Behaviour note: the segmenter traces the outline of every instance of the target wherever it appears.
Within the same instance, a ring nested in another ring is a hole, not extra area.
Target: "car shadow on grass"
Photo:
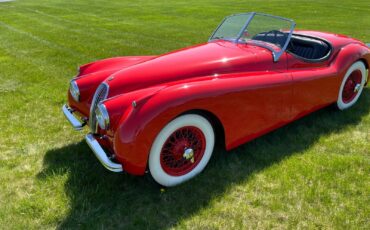
[[[138,177],[122,174],[110,173],[101,166],[84,141],[57,149],[50,150],[45,154],[43,170],[38,174],[38,179],[43,180],[66,174],[68,178],[65,184],[65,191],[70,201],[70,210],[66,217],[60,223],[59,228],[83,227],[102,228],[123,228],[135,229],[142,228],[157,229],[169,228],[206,207],[212,199],[222,194],[231,186],[247,181],[251,176],[289,156],[300,153],[310,147],[321,137],[332,133],[339,132],[346,127],[355,125],[360,122],[362,117],[370,112],[370,89],[367,88],[355,108],[341,112],[329,107],[321,110],[273,132],[241,146],[231,152],[227,152],[220,147],[216,148],[215,153],[205,171],[191,181],[176,187],[163,190],[146,176]]]

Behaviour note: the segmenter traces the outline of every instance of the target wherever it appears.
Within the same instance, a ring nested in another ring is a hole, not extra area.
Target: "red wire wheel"
[[[160,163],[162,167],[165,172],[172,176],[181,176],[186,174],[193,170],[199,163],[203,157],[206,147],[206,141],[205,137],[203,133],[199,128],[192,126],[187,126],[178,129],[171,134],[164,143],[160,155]]]
[[[362,81],[362,74],[360,70],[354,70],[347,79],[344,85],[344,87],[342,93],[342,99],[344,103],[350,103],[356,96],[358,92],[358,86],[360,86]]]
[[[149,156],[148,163],[149,172],[155,181],[163,186],[171,187],[185,182],[191,179],[203,171],[212,156],[215,142],[215,133],[212,125],[207,119],[200,115],[196,114],[184,114],[174,119],[164,126],[160,132],[157,135],[152,145]]]
[[[344,76],[341,84],[339,90],[337,101],[337,105],[338,109],[342,110],[347,109],[353,106],[358,100],[361,94],[365,84],[366,83],[367,73],[365,64],[361,61],[357,61],[351,65]]]

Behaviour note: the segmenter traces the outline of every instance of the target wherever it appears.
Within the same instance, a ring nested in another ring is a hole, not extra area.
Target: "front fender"
[[[114,135],[114,150],[117,158],[124,166],[124,170],[132,174],[141,175],[145,172],[149,153],[153,142],[157,135],[164,126],[179,115],[191,110],[204,110],[213,114],[222,122],[222,118],[217,117],[217,113],[213,109],[221,106],[219,101],[213,99],[218,96],[226,94],[232,90],[235,90],[235,86],[239,79],[233,79],[223,80],[216,78],[212,78],[212,80],[206,80],[197,82],[185,83],[177,85],[165,87],[150,96],[136,102],[136,107],[131,106],[130,112],[126,112],[117,129]],[[232,109],[231,107],[224,109]]]
[[[104,104],[108,110],[109,116],[111,123],[108,132],[112,137],[116,133],[118,129],[122,128],[123,125],[128,125],[128,120],[131,116],[131,114],[137,106],[141,106],[147,100],[152,96],[165,87],[166,86],[156,86],[147,88],[126,93],[115,96],[104,101]]]
[[[134,56],[132,57],[118,57],[105,59],[93,62],[80,66],[78,75],[74,79],[79,87],[80,93],[80,101],[76,102],[71,96],[69,92],[68,94],[69,106],[74,109],[80,112],[83,116],[88,116],[91,102],[96,89],[105,79],[116,72],[120,70],[147,60],[154,58],[156,56]]]
[[[198,103],[202,98],[210,96],[207,92],[200,93],[201,88],[206,87],[206,82],[196,83],[184,84],[173,86],[156,88],[154,94],[152,89],[149,91],[140,93],[135,99],[132,95],[124,95],[125,99],[131,101],[131,103],[126,102],[126,105],[131,104],[125,111],[114,133],[113,146],[117,158],[124,166],[124,170],[132,174],[139,175],[143,175],[146,169],[148,156],[153,142],[155,138],[160,131],[166,124],[177,116],[188,110],[205,107]]]
[[[116,71],[114,70],[105,70],[103,71],[99,71],[83,75],[76,78],[74,80],[77,84],[79,88],[80,94],[80,98],[79,102],[75,101],[70,94],[70,92],[68,92],[68,96],[69,106],[74,109],[78,111],[82,114],[88,117],[91,102],[94,94],[98,86],[108,77]]]

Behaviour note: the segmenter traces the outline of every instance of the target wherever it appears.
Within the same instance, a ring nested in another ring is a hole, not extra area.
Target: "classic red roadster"
[[[81,66],[77,76],[71,81],[68,96],[68,105],[64,105],[62,109],[66,117],[77,131],[87,124],[92,132],[86,136],[86,141],[101,163],[109,170],[116,172],[125,171],[139,176],[149,171],[155,181],[164,186],[174,186],[192,178],[205,168],[211,157],[214,148],[216,135],[223,138],[227,151],[323,107],[334,104],[341,110],[352,107],[358,100],[369,78],[370,50],[368,46],[358,40],[342,35],[313,31],[294,31],[295,24],[292,20],[253,12],[234,15],[225,18],[206,43],[158,56],[136,56],[112,58],[98,61]]]

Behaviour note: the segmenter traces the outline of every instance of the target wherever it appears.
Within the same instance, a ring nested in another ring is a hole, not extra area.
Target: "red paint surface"
[[[159,56],[127,57],[108,59],[82,66],[80,74],[76,80],[81,92],[81,102],[77,103],[69,96],[69,105],[88,118],[92,97],[98,85],[104,80],[109,86],[109,99],[104,102],[110,116],[111,128],[106,132],[108,139],[105,143],[110,143],[118,161],[122,163],[125,171],[139,175],[145,172],[149,152],[156,135],[171,120],[183,113],[192,110],[206,111],[218,119],[222,125],[225,133],[225,141],[227,149],[231,149],[336,101],[339,91],[339,87],[345,73],[351,64],[361,59],[370,64],[370,50],[361,42],[344,36],[312,31],[301,31],[297,33],[321,38],[330,42],[333,48],[332,55],[325,61],[318,63],[305,62],[287,53],[281,56],[280,60],[274,64],[271,52],[261,47],[224,41],[210,42]],[[131,104],[134,100],[138,104],[134,109]]]

